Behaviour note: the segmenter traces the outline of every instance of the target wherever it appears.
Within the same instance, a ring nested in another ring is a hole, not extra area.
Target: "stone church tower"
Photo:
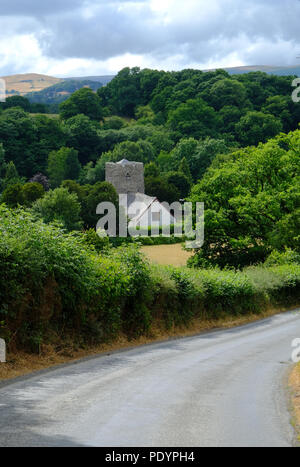
[[[115,188],[118,194],[139,193],[145,194],[144,173],[144,167],[143,163],[137,162],[132,162],[124,159],[116,163],[106,163],[106,181],[112,184]]]

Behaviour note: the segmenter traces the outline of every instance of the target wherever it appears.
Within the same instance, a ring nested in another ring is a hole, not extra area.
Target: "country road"
[[[90,359],[22,379],[8,385],[0,385],[0,446],[151,446],[155,447],[214,446],[293,446],[294,433],[290,423],[286,390],[287,382],[286,377],[291,364],[291,341],[300,335],[300,312],[292,312],[279,315],[261,322],[237,328],[206,333],[198,336],[154,344]]]

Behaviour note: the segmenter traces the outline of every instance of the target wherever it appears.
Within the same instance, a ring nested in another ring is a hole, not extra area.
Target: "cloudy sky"
[[[296,58],[300,53],[300,0],[294,0],[50,0],[0,0],[0,75],[33,72],[49,74],[55,76],[69,76],[113,74],[125,66],[135,66],[174,70],[191,67],[201,69],[230,66],[249,65],[286,65],[300,63]]]

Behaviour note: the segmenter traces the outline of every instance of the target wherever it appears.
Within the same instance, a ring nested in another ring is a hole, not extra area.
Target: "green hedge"
[[[268,307],[300,304],[300,264],[284,264],[277,266],[248,268],[242,272],[215,269],[203,270],[157,266],[149,264],[135,244],[104,250],[99,254],[93,246],[87,243],[85,235],[79,233],[67,234],[58,226],[45,224],[34,219],[30,213],[24,210],[10,210],[1,204],[0,212],[0,336],[6,338],[10,346],[38,352],[42,343],[49,343],[69,337],[79,345],[99,343],[114,339],[122,332],[131,338],[150,333],[153,322],[159,320],[168,328],[174,325],[188,326],[193,318],[216,318],[228,315],[237,315],[262,311]]]

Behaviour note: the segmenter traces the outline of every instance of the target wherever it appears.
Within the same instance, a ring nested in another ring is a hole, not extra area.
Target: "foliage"
[[[7,164],[3,163],[3,167],[4,177],[1,184],[1,188],[4,190],[10,186],[11,185],[22,182],[22,179],[20,178],[15,166],[15,165],[12,161]]]
[[[23,187],[21,183],[15,183],[8,186],[7,187],[2,194],[1,198],[1,202],[7,204],[7,206],[12,207],[17,207],[19,204],[22,205],[24,204]]]
[[[28,183],[24,184],[18,183],[8,185],[2,194],[1,198],[1,202],[7,204],[7,206],[14,208],[20,205],[29,207],[37,200],[44,196],[44,190],[41,184],[37,183]]]
[[[43,219],[45,223],[50,223],[56,221],[62,225],[68,231],[76,230],[80,229],[81,225],[80,216],[81,206],[76,195],[76,194],[71,193],[65,188],[56,188],[55,190],[51,190],[45,194],[43,198],[38,200],[33,204],[32,211],[37,215]]]
[[[168,328],[174,325],[188,326],[194,318],[209,319],[262,311],[267,307],[279,306],[284,302],[295,306],[300,298],[300,266],[294,263],[284,264],[278,266],[249,268],[242,272],[214,269],[200,270],[149,265],[136,246],[132,245],[114,249],[106,248],[98,253],[89,238],[92,233],[67,233],[59,227],[51,224],[47,225],[24,210],[10,210],[0,205],[0,263],[2,273],[0,277],[0,320],[3,324],[0,330],[0,336],[5,335],[9,345],[32,351],[39,351],[41,344],[51,342],[55,336],[62,342],[68,335],[80,345],[100,343],[116,338],[122,330],[130,339],[151,332],[153,320],[160,320]]]
[[[180,197],[180,192],[176,186],[172,184],[167,182],[164,178],[160,177],[150,177],[145,178],[145,187],[146,193],[150,196],[157,197],[160,202],[166,202],[171,203],[175,201],[179,201]]]
[[[238,140],[243,146],[256,145],[261,142],[264,143],[269,139],[277,135],[282,130],[282,126],[281,121],[277,118],[270,114],[265,114],[261,112],[252,111],[243,116],[239,122],[235,127]]]
[[[191,201],[205,201],[205,245],[195,256],[191,262],[195,265],[218,264],[222,266],[231,265],[236,267],[259,262],[265,259],[272,249],[284,250],[285,246],[299,252],[299,226],[300,186],[299,181],[300,131],[298,130],[288,135],[281,135],[265,144],[235,152],[225,161],[217,166],[210,169],[204,177],[192,190]]]
[[[198,98],[199,99],[191,99],[181,105],[176,109],[170,112],[168,120],[168,124],[176,135],[178,139],[189,136],[199,139],[208,136],[214,137],[217,133],[218,122],[219,123],[217,114],[214,109],[206,104],[202,99]]]
[[[31,183],[39,183],[43,187],[45,191],[48,191],[50,188],[50,184],[48,178],[44,175],[40,173],[36,174],[28,181]]]
[[[83,114],[92,119],[98,121],[102,120],[103,116],[103,111],[102,107],[101,102],[97,94],[93,92],[90,88],[85,87],[78,90],[71,95],[67,100],[60,104],[60,113],[61,117],[65,120],[69,118],[73,117],[79,114]]]
[[[78,152],[72,148],[63,147],[57,151],[53,151],[49,154],[48,163],[48,172],[50,180],[51,187],[55,188],[61,185],[62,181],[66,179],[77,179],[79,176],[81,166],[78,160]]]
[[[272,252],[267,259],[265,263],[266,266],[288,265],[297,264],[295,263],[300,264],[300,254],[288,248],[284,252],[280,252],[276,250],[272,251]]]

